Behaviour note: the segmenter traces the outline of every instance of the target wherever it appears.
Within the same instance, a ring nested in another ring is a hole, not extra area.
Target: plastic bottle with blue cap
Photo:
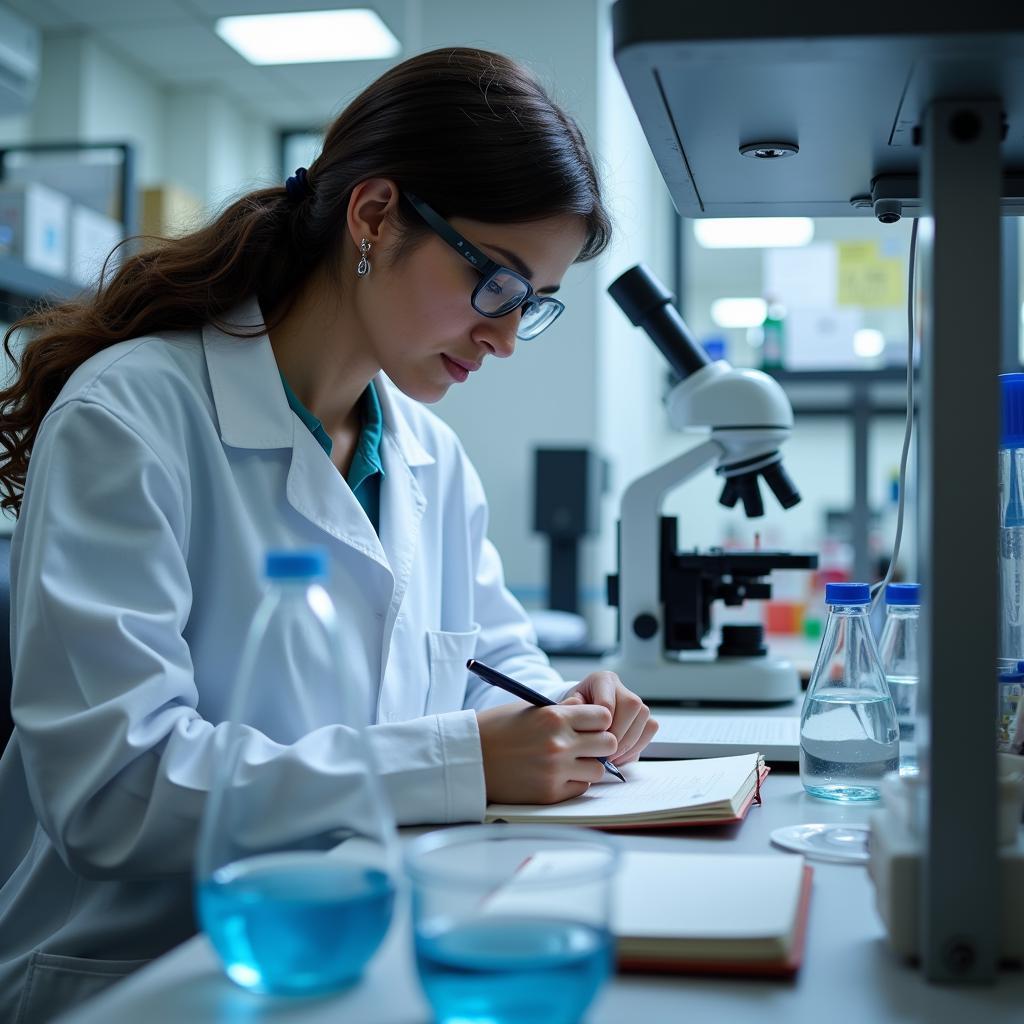
[[[390,928],[400,867],[394,821],[361,728],[374,720],[369,702],[347,686],[337,613],[327,588],[327,557],[322,549],[269,551],[264,564],[265,594],[255,611],[240,655],[231,702],[217,726],[220,751],[217,774],[204,810],[195,864],[196,915],[230,978],[244,988],[263,994],[308,996],[339,990],[356,983]],[[261,784],[260,763],[276,758],[286,759],[289,746],[313,741],[321,745],[325,766],[339,772],[337,800],[327,805],[303,804],[301,772],[294,775],[291,792],[281,790],[279,773],[271,776],[277,786]]]
[[[919,676],[918,645],[920,602],[920,585],[916,583],[889,583],[885,589],[886,615],[879,642],[879,651],[886,682],[895,707],[900,733],[900,750],[899,771],[901,775],[917,775],[918,768],[915,735]]]
[[[999,559],[1000,581],[999,671],[1012,671],[1019,660],[1024,660],[1024,372],[1000,375],[1001,403],[1001,438],[999,456]]]
[[[800,740],[800,777],[805,790],[813,796],[836,801],[852,802],[878,799],[883,775],[899,770],[899,729],[895,709],[884,675],[869,620],[871,597],[867,583],[831,583],[826,585],[827,622],[801,713]]]

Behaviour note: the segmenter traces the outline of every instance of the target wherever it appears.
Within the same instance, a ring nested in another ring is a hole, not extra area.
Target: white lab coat
[[[380,537],[321,446],[289,408],[268,338],[240,340],[209,327],[120,342],[90,359],[73,374],[45,419],[32,453],[24,503],[12,545],[13,737],[0,764],[0,798],[4,831],[0,860],[0,1019],[32,1024],[92,993],[193,933],[190,871],[199,821],[215,768],[214,739],[224,722],[243,634],[262,594],[262,557],[268,548],[320,545],[329,551],[331,592],[344,632],[346,685],[376,704],[376,722],[368,731],[399,824],[479,821],[486,797],[475,709],[506,702],[507,695],[468,676],[464,661],[475,656],[557,697],[566,687],[536,647],[527,616],[504,586],[501,564],[486,536],[487,509],[479,480],[452,430],[381,377],[376,381],[384,418]],[[281,735],[273,708],[286,709],[304,680],[296,652],[294,670],[274,703],[252,719],[240,773],[278,795],[277,814],[293,816],[297,829],[344,805],[353,734],[349,726],[326,720],[307,736]],[[262,322],[254,301],[229,318],[242,326]]]

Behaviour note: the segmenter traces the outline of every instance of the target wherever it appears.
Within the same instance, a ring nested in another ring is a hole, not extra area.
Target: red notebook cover
[[[627,972],[686,974],[767,976],[790,977],[796,973],[802,962],[804,952],[813,875],[813,868],[807,864],[804,868],[797,914],[797,920],[792,947],[787,958],[781,961],[753,961],[669,960],[620,957],[618,961],[619,971]]]

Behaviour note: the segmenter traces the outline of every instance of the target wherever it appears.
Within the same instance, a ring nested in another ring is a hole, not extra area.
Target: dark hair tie
[[[309,194],[310,190],[308,182],[308,175],[306,167],[298,167],[294,174],[287,179],[285,187],[289,198],[292,202],[299,202]]]

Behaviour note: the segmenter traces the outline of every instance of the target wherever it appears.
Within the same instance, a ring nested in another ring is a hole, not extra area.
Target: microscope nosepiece
[[[766,456],[760,456],[718,468],[718,472],[726,478],[719,502],[730,509],[742,501],[747,518],[756,518],[764,515],[764,507],[759,486],[759,477],[763,477],[783,508],[790,509],[801,501],[801,497],[790,477],[783,468],[778,453],[774,452]]]
[[[762,472],[763,477],[781,505],[785,509],[789,509],[801,502],[801,496],[791,479],[782,466],[780,461],[773,465],[765,468]]]

